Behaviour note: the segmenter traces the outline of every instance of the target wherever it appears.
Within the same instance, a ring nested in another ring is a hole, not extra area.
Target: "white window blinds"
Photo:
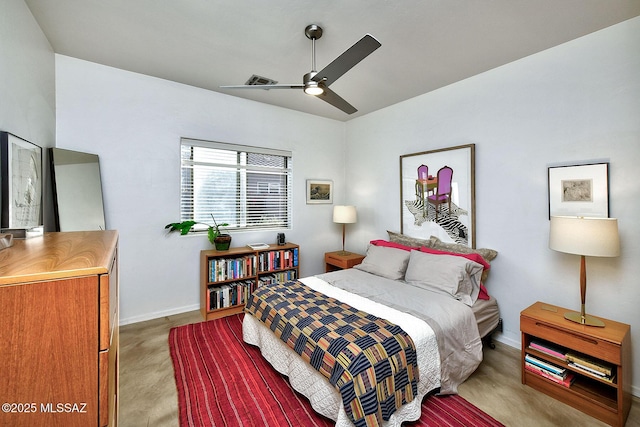
[[[212,214],[218,224],[228,223],[227,230],[285,229],[291,228],[292,152],[181,138],[181,200],[180,205],[181,221],[192,220],[213,225]],[[195,230],[205,229],[205,226],[194,226]]]

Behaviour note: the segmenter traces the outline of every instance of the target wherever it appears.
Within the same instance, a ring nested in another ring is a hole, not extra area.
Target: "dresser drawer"
[[[523,316],[521,319],[521,331],[532,336],[547,340],[548,341],[561,344],[563,346],[611,363],[617,365],[621,365],[621,355],[620,346],[613,343],[580,333],[579,331],[572,331],[565,328],[561,328],[555,325]],[[578,328],[590,328],[587,326],[577,325]]]

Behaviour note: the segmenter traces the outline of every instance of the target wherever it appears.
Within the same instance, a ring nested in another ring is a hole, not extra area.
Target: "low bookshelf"
[[[631,406],[631,362],[630,329],[629,325],[605,319],[600,319],[605,323],[605,327],[594,327],[577,323],[564,318],[564,313],[570,310],[540,302],[536,303],[521,312],[520,325],[522,336],[522,348],[521,367],[523,383],[613,426],[624,426]]]
[[[269,245],[265,248],[256,250],[249,247],[235,247],[225,251],[211,250],[201,250],[200,268],[201,296],[201,312],[204,320],[211,320],[235,314],[242,312],[249,295],[261,284],[273,282],[283,282],[297,279],[299,275],[299,246],[292,243],[287,243],[283,245]]]

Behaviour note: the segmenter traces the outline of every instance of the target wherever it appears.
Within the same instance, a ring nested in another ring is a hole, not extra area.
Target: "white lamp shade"
[[[334,206],[333,213],[333,223],[340,223],[344,224],[349,223],[356,223],[357,219],[357,215],[355,206]]]
[[[572,254],[588,256],[605,257],[617,257],[620,253],[620,246],[617,219],[613,218],[594,218],[580,217],[552,216],[550,221],[549,244],[550,248],[557,251]]]

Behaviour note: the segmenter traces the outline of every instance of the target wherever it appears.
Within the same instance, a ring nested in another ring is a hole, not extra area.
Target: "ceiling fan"
[[[299,84],[253,84],[220,86],[224,88],[261,89],[265,90],[274,89],[303,89],[305,93],[315,96],[348,114],[354,113],[358,110],[329,88],[331,84],[382,45],[370,33],[366,35],[320,71],[316,71],[315,41],[321,37],[323,32],[322,28],[314,23],[306,27],[305,34],[312,42],[312,70],[303,76],[303,83]]]

